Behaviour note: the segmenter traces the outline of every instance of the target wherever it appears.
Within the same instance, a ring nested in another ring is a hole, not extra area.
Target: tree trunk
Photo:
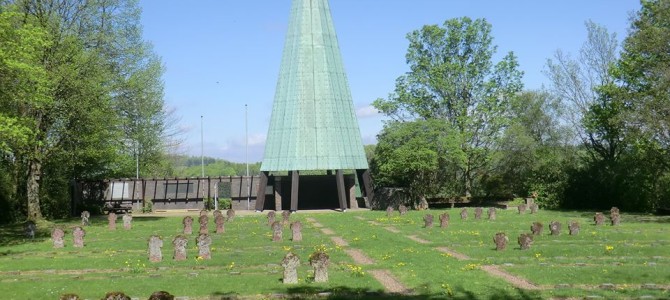
[[[29,167],[28,176],[26,183],[27,190],[26,194],[27,198],[28,218],[30,220],[35,220],[42,219],[42,216],[40,206],[39,192],[41,171],[42,163],[36,159],[32,159],[29,163]]]

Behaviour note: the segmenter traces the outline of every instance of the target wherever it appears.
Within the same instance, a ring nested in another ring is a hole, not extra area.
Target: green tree
[[[454,160],[439,167],[443,170],[449,165],[453,165],[456,169],[445,174],[452,174],[446,181],[453,180],[460,183],[460,193],[469,196],[475,188],[475,183],[490,169],[492,156],[496,146],[509,119],[509,102],[522,88],[521,78],[523,74],[518,68],[516,57],[510,52],[497,64],[493,64],[492,57],[498,48],[492,44],[491,25],[483,19],[474,20],[465,17],[445,21],[444,26],[428,25],[407,35],[410,43],[406,57],[411,71],[397,79],[394,93],[390,94],[387,99],[379,99],[374,102],[374,106],[394,121],[407,121],[436,119],[448,125],[458,147],[450,156]]]

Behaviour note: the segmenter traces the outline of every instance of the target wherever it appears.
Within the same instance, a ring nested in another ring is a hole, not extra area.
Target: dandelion
[[[538,259],[541,257],[541,253],[535,253],[535,258]]]
[[[610,245],[606,245],[605,247],[605,251],[608,253],[614,250],[614,247]]]

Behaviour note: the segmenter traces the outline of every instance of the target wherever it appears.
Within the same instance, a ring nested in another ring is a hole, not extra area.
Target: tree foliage
[[[499,62],[494,64],[492,58],[497,48],[492,44],[491,25],[483,19],[474,20],[466,17],[446,21],[443,26],[429,25],[408,34],[409,46],[406,58],[411,71],[397,79],[395,90],[387,99],[378,99],[372,104],[395,122],[410,122],[424,120],[434,120],[445,123],[454,143],[450,147],[449,160],[443,160],[438,168],[450,177],[445,180],[458,182],[458,193],[468,195],[472,193],[478,181],[490,170],[492,156],[498,140],[502,137],[501,131],[508,125],[509,115],[509,102],[522,88],[521,78],[523,73],[518,70],[518,63],[514,54],[510,52]]]

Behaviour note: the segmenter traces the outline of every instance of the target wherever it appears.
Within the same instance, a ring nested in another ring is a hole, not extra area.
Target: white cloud
[[[358,118],[363,118],[375,116],[379,114],[379,111],[371,105],[367,105],[367,106],[357,108],[356,110],[356,114]]]

